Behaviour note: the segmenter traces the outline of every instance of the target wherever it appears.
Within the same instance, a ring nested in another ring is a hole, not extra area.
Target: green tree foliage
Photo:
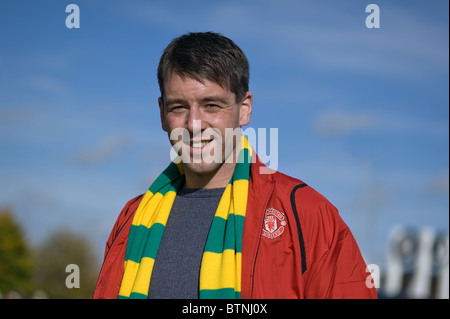
[[[60,230],[49,235],[47,239],[35,250],[35,272],[34,276],[37,289],[44,291],[49,298],[92,298],[99,271],[97,260],[89,244],[85,238],[66,230]],[[80,288],[67,288],[66,283],[67,277],[73,275],[72,271],[66,272],[66,267],[72,264],[78,265]]]
[[[17,292],[22,295],[29,295],[33,289],[32,282],[32,260],[30,252],[28,248],[22,231],[17,222],[14,220],[12,212],[8,209],[0,209],[0,291],[4,294],[13,291]]]
[[[68,298],[92,298],[100,267],[98,261],[89,243],[84,237],[64,229],[50,233],[40,245],[29,248],[25,240],[24,235],[18,223],[9,209],[0,209],[0,293],[5,297],[12,291],[19,293],[20,297],[29,298],[35,297],[38,291],[44,297],[61,299]],[[67,278],[79,274],[79,287],[66,286]],[[68,265],[75,265],[79,272],[78,274],[66,269]]]

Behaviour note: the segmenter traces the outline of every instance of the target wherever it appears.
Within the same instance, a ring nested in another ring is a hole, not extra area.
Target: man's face
[[[170,136],[172,132],[183,131],[186,136],[176,138],[172,136],[171,143],[176,150],[175,144],[182,147],[178,152],[182,159],[185,172],[194,174],[198,176],[215,174],[220,171],[224,163],[236,163],[236,143],[225,136],[226,129],[237,129],[248,124],[251,116],[252,96],[248,91],[243,100],[236,103],[235,94],[214,82],[206,81],[202,83],[194,79],[181,77],[175,74],[166,79],[164,90],[165,96],[159,100],[162,127]]]

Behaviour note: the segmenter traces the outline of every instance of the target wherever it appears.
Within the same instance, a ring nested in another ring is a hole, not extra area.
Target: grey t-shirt
[[[151,278],[148,298],[155,299],[197,299],[199,290],[199,276],[202,257],[209,230],[219,202],[225,188],[213,189],[183,189],[178,192],[173,204],[162,238],[157,254]]]

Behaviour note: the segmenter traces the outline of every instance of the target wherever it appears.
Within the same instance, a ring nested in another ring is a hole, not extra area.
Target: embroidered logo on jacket
[[[286,224],[287,224],[284,213],[281,212],[273,208],[267,208],[265,214],[264,223],[262,231],[262,235],[270,239],[278,238],[284,231]]]

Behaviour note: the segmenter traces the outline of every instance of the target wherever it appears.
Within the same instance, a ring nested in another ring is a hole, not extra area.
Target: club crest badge
[[[262,231],[262,235],[270,239],[274,239],[280,236],[284,231],[287,224],[284,213],[281,212],[273,208],[267,208],[265,214],[263,227]]]

